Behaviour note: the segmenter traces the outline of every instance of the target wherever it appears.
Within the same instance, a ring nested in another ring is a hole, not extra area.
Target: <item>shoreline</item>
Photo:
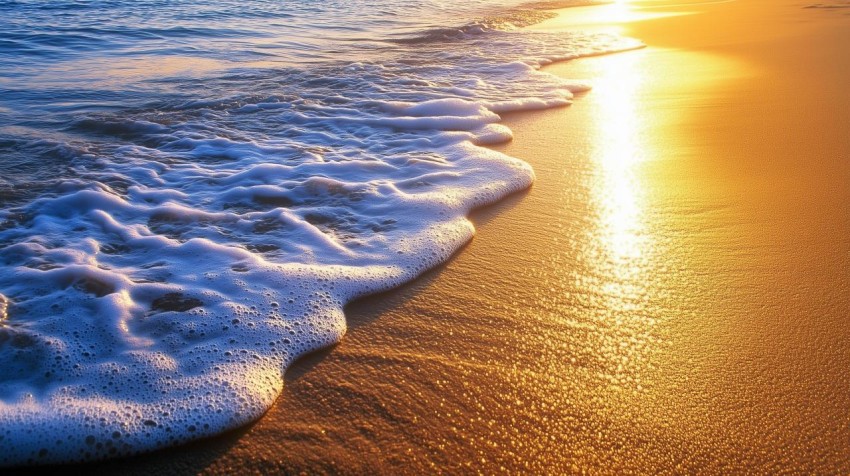
[[[597,75],[603,84],[568,108],[506,115],[502,123],[515,130],[515,142],[495,148],[532,164],[539,177],[532,188],[471,215],[479,234],[447,263],[392,292],[355,301],[346,308],[349,331],[340,345],[300,359],[287,371],[285,388],[274,408],[255,424],[217,438],[131,459],[99,463],[105,472],[360,471],[549,471],[731,470],[746,465],[755,470],[850,470],[850,461],[840,452],[847,436],[847,332],[840,325],[848,307],[850,232],[846,195],[850,146],[840,134],[848,118],[847,96],[839,96],[830,115],[817,108],[836,96],[849,59],[819,58],[825,84],[802,106],[780,101],[777,92],[798,90],[809,78],[798,73],[760,90],[765,77],[790,70],[775,45],[789,45],[788,36],[776,39],[776,25],[768,23],[745,34],[755,6],[712,4],[694,6],[702,13],[626,23],[626,32],[650,45],[648,49],[551,65],[545,70],[561,75]],[[709,34],[697,28],[699,14],[740,20],[737,33]],[[800,324],[816,308],[823,331]],[[794,154],[811,149],[822,161],[799,163]],[[693,73],[689,79],[656,76],[680,68]],[[760,8],[781,10],[784,22],[795,9],[763,2]],[[623,87],[623,74],[642,70],[640,80]],[[812,24],[791,32],[811,41]],[[835,26],[828,34],[843,39],[848,35]],[[804,126],[819,128],[817,136],[806,135]],[[816,20],[846,25],[846,18]],[[791,52],[799,64],[807,50]],[[725,34],[742,42],[728,45]],[[758,213],[767,205],[773,216]]]

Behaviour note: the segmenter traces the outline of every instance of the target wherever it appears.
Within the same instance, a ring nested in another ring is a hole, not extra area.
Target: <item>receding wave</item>
[[[49,64],[46,81],[8,87],[0,112],[0,148],[13,162],[0,186],[0,217],[0,333],[0,465],[88,460],[151,450],[218,433],[256,419],[266,411],[282,389],[284,370],[301,355],[339,341],[345,331],[344,305],[353,299],[400,285],[450,257],[474,233],[466,214],[532,184],[533,172],[527,164],[482,146],[510,140],[511,131],[499,123],[502,112],[563,106],[588,85],[539,72],[541,64],[639,47],[636,41],[600,34],[556,35],[490,28],[452,43],[432,42],[369,50],[371,61],[325,61],[306,67],[245,63],[206,73],[85,84],[55,76]]]
[[[485,34],[490,31],[510,31],[540,23],[557,16],[553,10],[565,8],[598,5],[611,2],[602,0],[561,0],[557,1],[549,1],[525,3],[520,7],[504,11],[478,19],[464,25],[452,28],[433,28],[417,35],[391,39],[393,43],[413,45],[434,42],[442,42],[461,41],[467,39],[471,36]]]

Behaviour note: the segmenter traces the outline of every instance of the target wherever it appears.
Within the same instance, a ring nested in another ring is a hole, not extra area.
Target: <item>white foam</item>
[[[432,59],[417,69],[407,64],[356,64],[314,73],[299,71],[279,85],[287,98],[224,107],[203,98],[173,113],[189,117],[166,126],[141,119],[130,123],[157,146],[125,143],[77,171],[78,177],[21,209],[17,224],[0,229],[0,293],[0,358],[4,363],[0,394],[0,465],[76,461],[137,453],[212,435],[259,418],[281,392],[283,371],[299,356],[339,341],[345,331],[344,305],[354,298],[398,286],[452,256],[475,232],[466,214],[531,185],[534,175],[526,163],[480,146],[511,140],[511,130],[497,123],[501,112],[562,106],[587,85],[565,82],[535,70],[544,61],[634,46],[613,38],[574,44],[567,38],[548,54],[554,39],[533,42],[518,34],[503,38],[502,48],[491,39],[470,46],[469,61],[439,62],[448,52],[419,50]],[[534,60],[514,61],[524,47]],[[258,124],[266,127],[261,134],[248,134]]]

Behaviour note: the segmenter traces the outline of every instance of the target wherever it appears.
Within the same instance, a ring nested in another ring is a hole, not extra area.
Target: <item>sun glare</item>
[[[636,174],[637,165],[643,160],[635,108],[640,75],[636,73],[638,55],[624,55],[619,57],[606,58],[605,75],[597,80],[596,86],[600,103],[599,107],[607,137],[601,142],[596,156],[600,171],[600,185],[597,190],[600,216],[600,233],[608,248],[609,259],[616,265],[625,269],[635,269],[632,260],[639,259],[645,246],[642,228],[642,212],[640,184]]]

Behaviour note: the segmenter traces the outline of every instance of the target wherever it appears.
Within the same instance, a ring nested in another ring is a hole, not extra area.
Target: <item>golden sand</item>
[[[592,80],[597,87],[569,108],[506,117],[517,140],[499,149],[532,163],[538,176],[534,188],[473,216],[479,234],[453,261],[402,289],[349,306],[349,334],[338,347],[306,358],[288,372],[286,389],[275,407],[252,428],[182,448],[101,467],[106,471],[226,473],[285,471],[373,473],[606,473],[758,472],[850,473],[850,91],[850,9],[806,9],[807,0],[750,0],[715,2],[634,0],[605,7],[572,8],[539,28],[609,28],[646,41],[647,49],[551,66],[551,73]]]

